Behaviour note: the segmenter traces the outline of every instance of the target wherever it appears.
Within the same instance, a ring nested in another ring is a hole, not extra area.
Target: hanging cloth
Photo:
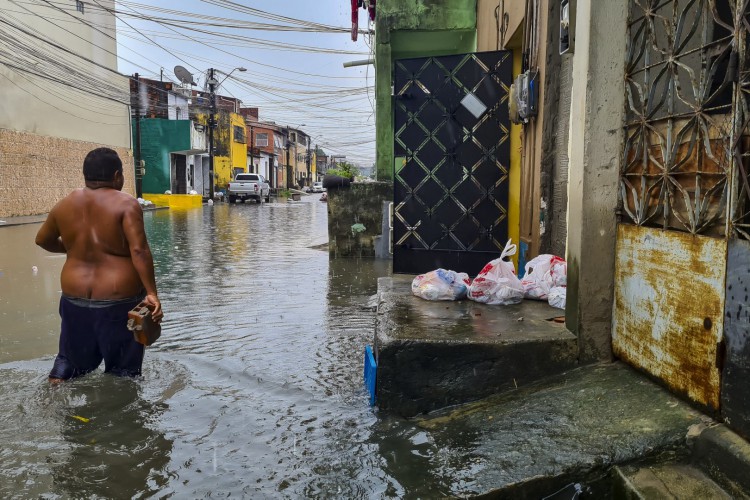
[[[358,9],[360,5],[360,0],[351,0],[351,18],[352,22],[351,37],[352,41],[357,41],[358,33]]]

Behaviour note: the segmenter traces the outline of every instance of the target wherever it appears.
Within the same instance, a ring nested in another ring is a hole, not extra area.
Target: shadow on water
[[[67,412],[73,413],[64,416],[61,426],[61,435],[71,450],[63,460],[51,463],[53,482],[57,488],[72,496],[132,497],[138,495],[150,495],[160,491],[168,485],[170,477],[166,471],[173,443],[157,430],[157,421],[167,408],[167,404],[150,402],[140,398],[138,384],[132,380],[99,375],[81,380],[60,388],[52,388],[61,392],[55,398],[62,397],[68,404]],[[84,422],[76,417],[81,417],[89,420]]]
[[[168,470],[173,443],[158,429],[158,420],[168,407],[165,403],[144,398],[138,381],[96,373],[69,383],[56,386],[48,384],[45,378],[28,371],[29,363],[24,363],[23,369],[0,369],[0,376],[9,381],[11,393],[6,394],[0,418],[6,423],[1,431],[3,446],[0,454],[4,479],[0,487],[0,495],[4,498],[25,498],[52,494],[70,498],[93,497],[131,497],[154,494],[165,489],[170,481]]]
[[[331,259],[319,246],[327,240],[326,205],[307,198],[301,202],[235,205],[219,204],[199,210],[149,212],[145,218],[165,313],[162,338],[146,352],[142,379],[120,380],[97,372],[60,387],[49,387],[46,380],[57,345],[25,336],[30,327],[13,302],[0,302],[5,325],[0,340],[26,344],[23,350],[8,350],[0,369],[4,383],[0,393],[0,443],[0,497],[162,497],[195,498],[211,496],[268,497],[432,497],[471,491],[471,474],[482,465],[466,458],[465,449],[477,436],[432,433],[411,422],[381,415],[369,406],[362,380],[363,348],[374,338],[376,278],[390,274],[390,262],[355,259]],[[16,278],[16,268],[28,268],[35,226],[15,232],[14,258],[5,255],[0,263],[26,301],[25,312],[35,305],[44,311],[43,319],[36,318],[33,329],[59,333],[56,289],[33,299],[35,283]]]

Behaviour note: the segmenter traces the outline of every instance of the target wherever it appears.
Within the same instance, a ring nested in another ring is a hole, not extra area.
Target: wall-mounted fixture
[[[538,70],[529,70],[518,75],[511,87],[510,97],[511,101],[509,108],[510,120],[514,123],[527,123],[531,117],[536,116],[538,109]]]
[[[573,52],[575,29],[575,21],[574,4],[575,0],[561,0],[560,7],[560,25],[559,48],[559,52],[561,55],[569,52]]]

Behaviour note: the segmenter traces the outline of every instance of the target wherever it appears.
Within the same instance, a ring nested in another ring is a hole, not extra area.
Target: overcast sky
[[[245,67],[247,72],[235,72],[224,83],[219,93],[240,98],[245,106],[259,106],[261,119],[295,127],[304,124],[301,128],[312,137],[314,142],[333,154],[345,154],[349,160],[368,167],[375,162],[374,91],[374,66],[343,67],[344,62],[369,58],[371,37],[361,34],[357,42],[351,40],[350,2],[345,0],[185,0],[178,2],[167,0],[117,1],[119,72],[159,79],[162,67],[165,80],[176,81],[174,67],[181,64],[193,74],[199,90],[204,87],[206,70],[212,67],[221,71],[220,80],[235,67]],[[301,21],[347,29],[345,33],[330,33],[251,29],[260,23],[296,27],[300,24],[274,16],[283,16]],[[365,10],[360,10],[360,28],[369,29]],[[301,46],[300,49],[268,46],[269,42]],[[257,15],[243,11],[246,6],[264,12]],[[179,12],[158,11],[155,7]],[[132,16],[154,19],[136,19]]]

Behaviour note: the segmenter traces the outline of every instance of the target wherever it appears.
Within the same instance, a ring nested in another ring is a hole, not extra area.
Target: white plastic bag
[[[551,269],[550,271],[552,276],[553,287],[565,287],[567,284],[567,265],[566,261],[560,258],[556,257],[556,260],[552,262]]]
[[[516,275],[513,263],[502,259],[516,254],[516,246],[509,240],[500,257],[488,263],[471,283],[468,293],[468,298],[478,302],[494,305],[508,305],[520,303],[524,296],[524,291],[520,281]]]
[[[567,288],[563,286],[555,287],[551,288],[548,295],[548,301],[550,306],[561,309],[565,309],[566,305],[566,294]]]
[[[549,290],[552,286],[552,281],[550,272],[551,262],[554,256],[549,254],[542,254],[534,258],[525,264],[525,275],[521,280],[524,291],[524,296],[531,299],[546,300]]]
[[[521,282],[524,289],[524,294],[526,298],[541,300],[547,300],[551,288],[557,286],[566,286],[566,279],[567,269],[566,262],[559,257],[549,254],[543,254],[534,258],[525,265],[525,273]]]
[[[466,297],[468,286],[470,282],[469,277],[466,273],[460,273],[450,270],[446,270],[441,268],[415,277],[412,283],[412,293],[416,296],[428,300],[459,300]]]

